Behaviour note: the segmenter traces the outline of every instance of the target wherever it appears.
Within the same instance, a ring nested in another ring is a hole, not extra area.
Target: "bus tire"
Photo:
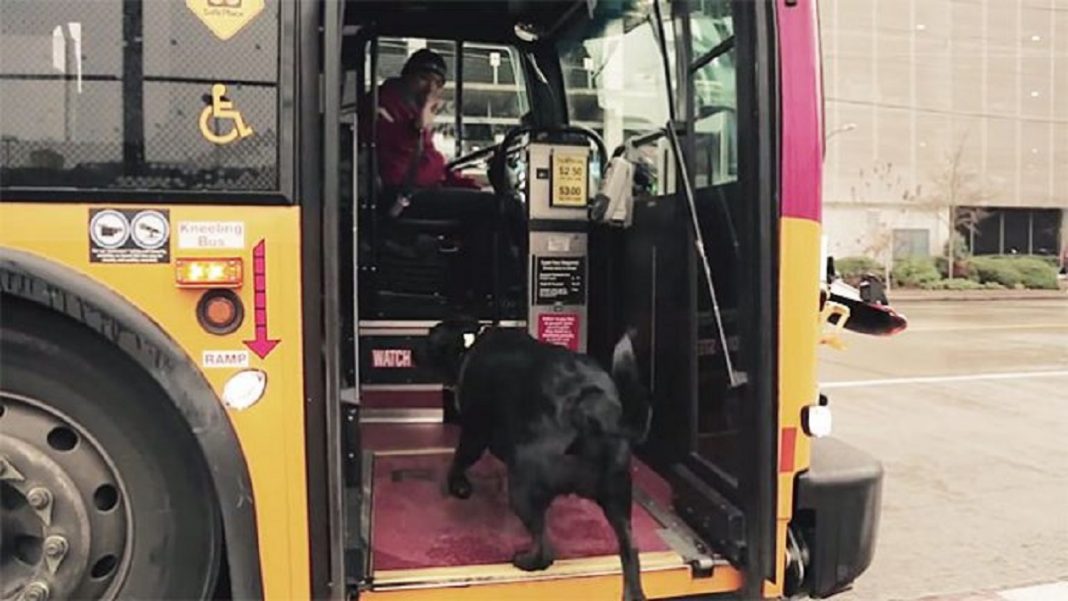
[[[0,476],[4,534],[0,598],[67,599],[207,599],[213,595],[222,552],[222,529],[207,465],[193,435],[175,408],[165,399],[163,390],[126,355],[88,328],[46,309],[5,297],[0,322]]]

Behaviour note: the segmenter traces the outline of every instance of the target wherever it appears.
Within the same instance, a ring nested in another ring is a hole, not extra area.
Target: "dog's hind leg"
[[[536,485],[517,473],[517,470],[509,470],[509,488],[510,502],[513,510],[531,535],[533,546],[529,551],[517,553],[513,559],[513,565],[525,571],[535,571],[547,569],[554,562],[554,554],[546,535],[545,521],[547,512],[553,497],[540,491]]]
[[[480,459],[487,446],[483,438],[466,429],[462,433],[447,476],[447,484],[450,494],[461,499],[468,499],[472,493],[472,486],[465,473],[467,469]]]
[[[623,601],[642,601],[646,599],[641,586],[640,577],[641,570],[639,557],[632,540],[631,523],[631,482],[628,472],[623,472],[610,476],[606,487],[600,494],[597,500],[617,538],[623,573],[624,582]]]

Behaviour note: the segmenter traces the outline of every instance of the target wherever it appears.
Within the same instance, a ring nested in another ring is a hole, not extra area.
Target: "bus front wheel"
[[[0,597],[44,601],[51,599],[207,599],[213,593],[221,552],[221,527],[207,470],[191,432],[163,396],[163,391],[134,362],[100,336],[65,317],[6,299],[0,317],[0,574]]]

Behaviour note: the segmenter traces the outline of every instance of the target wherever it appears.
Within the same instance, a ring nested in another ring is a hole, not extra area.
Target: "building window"
[[[958,230],[968,241],[973,254],[981,255],[994,254],[1026,254],[1056,256],[1060,247],[1062,209],[1048,209],[984,208],[981,212],[984,216],[969,227],[966,223],[958,225]],[[962,208],[961,211],[969,211],[971,208]]]
[[[914,257],[926,257],[931,256],[930,249],[930,231],[927,229],[893,229],[893,259],[896,260]]]

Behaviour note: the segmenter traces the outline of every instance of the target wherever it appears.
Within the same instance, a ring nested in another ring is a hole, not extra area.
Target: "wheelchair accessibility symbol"
[[[225,99],[226,85],[217,83],[212,86],[211,103],[200,112],[199,122],[200,130],[205,139],[217,145],[225,145],[254,134],[252,127],[246,124],[243,117],[239,111],[233,108],[233,101]]]

